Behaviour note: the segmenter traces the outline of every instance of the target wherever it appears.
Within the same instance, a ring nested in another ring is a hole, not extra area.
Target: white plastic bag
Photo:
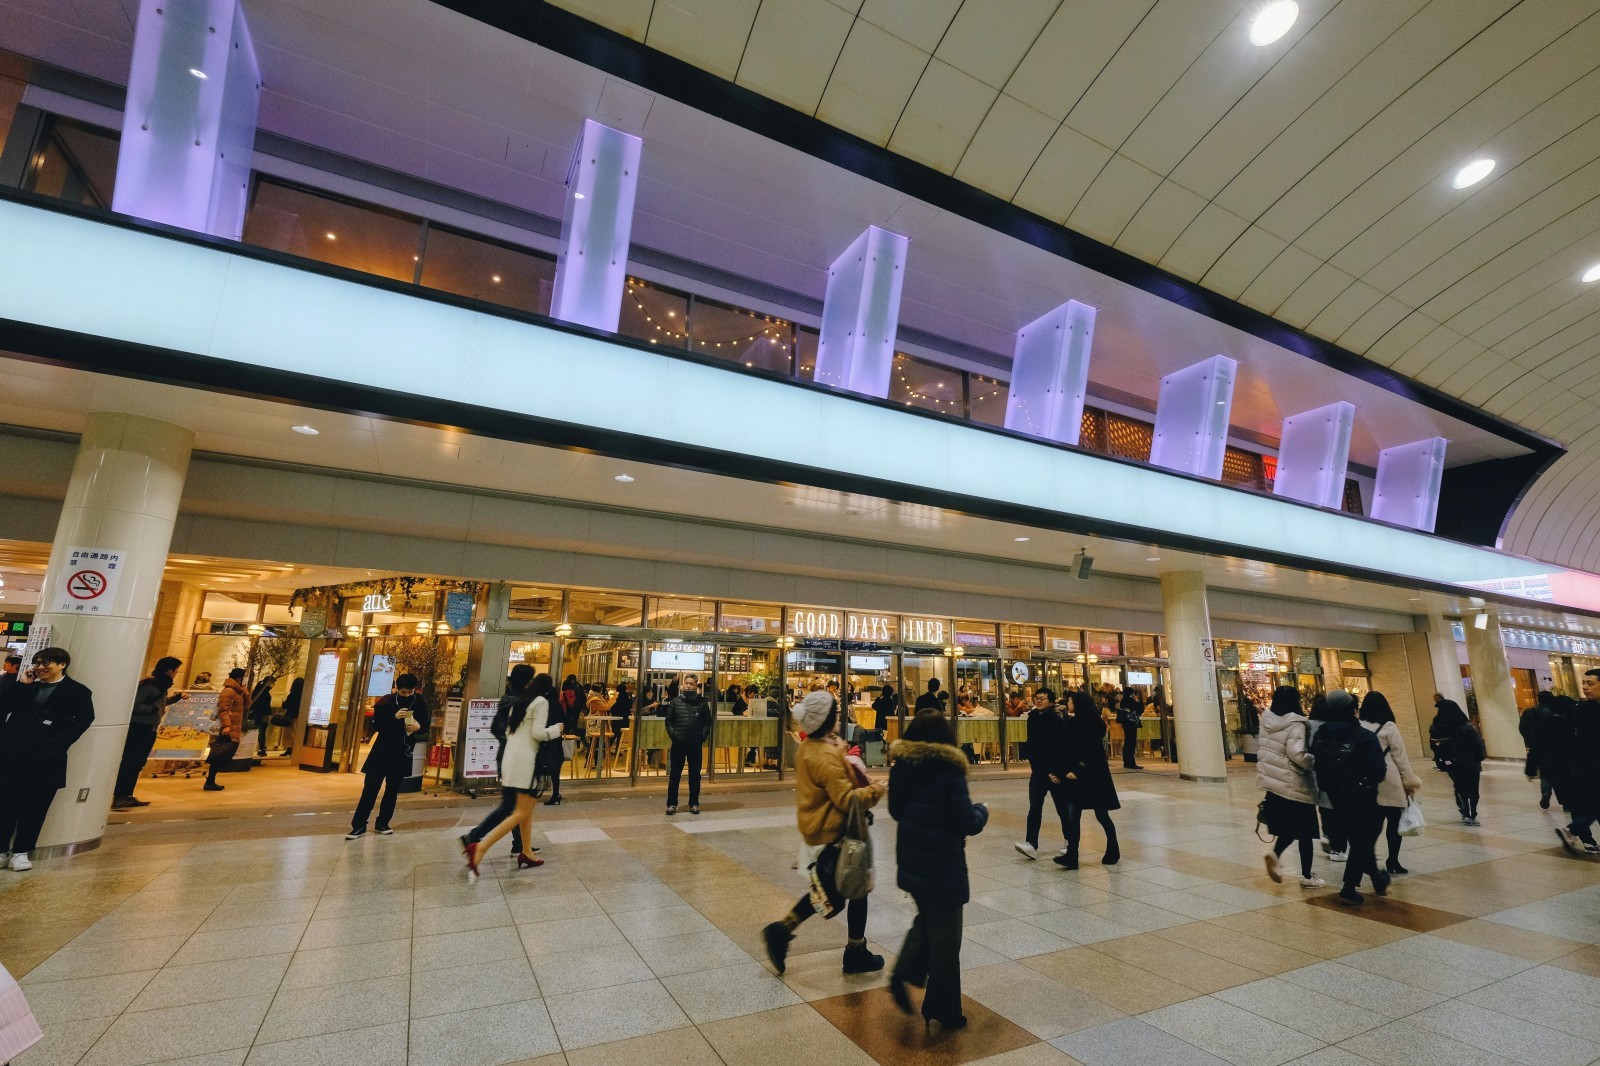
[[[20,987],[4,967],[0,965],[0,1061],[8,1062],[42,1039],[42,1031],[28,1004]]]
[[[1422,810],[1417,800],[1413,796],[1401,814],[1398,823],[1398,830],[1401,835],[1408,836],[1414,836],[1419,835],[1426,825]]]

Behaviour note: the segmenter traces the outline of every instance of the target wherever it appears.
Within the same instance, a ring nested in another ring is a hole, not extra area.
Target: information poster
[[[120,580],[125,553],[119,550],[97,549],[74,547],[68,551],[65,579],[58,588],[52,609],[58,613],[85,614],[110,614]]]
[[[48,623],[35,623],[29,633],[26,647],[22,653],[23,659],[20,669],[25,670],[32,666],[33,656],[50,645],[52,634],[52,625]]]
[[[154,760],[171,760],[192,761],[201,759],[209,746],[212,736],[211,729],[217,713],[218,691],[182,690],[184,698],[167,707],[158,726],[156,738],[149,759]]]
[[[462,706],[462,700],[458,697],[451,697],[447,699],[442,734],[442,743],[451,747],[456,744],[460,726]]]
[[[370,675],[366,695],[370,697],[380,697],[390,694],[394,686],[393,682],[397,672],[396,664],[393,657],[379,654],[373,656]]]
[[[497,758],[499,743],[490,730],[499,705],[498,699],[484,699],[474,699],[467,702],[467,724],[465,746],[460,762],[462,777],[476,779],[498,777]]]
[[[341,654],[336,651],[324,651],[318,656],[307,715],[309,725],[328,726],[337,696],[337,687],[341,664]]]

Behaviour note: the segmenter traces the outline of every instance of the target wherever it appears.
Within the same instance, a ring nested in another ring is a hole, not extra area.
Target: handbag
[[[834,870],[834,883],[840,895],[847,900],[864,898],[875,888],[875,877],[872,842],[864,809],[857,800],[852,799],[841,834],[834,844],[837,854]]]
[[[218,736],[211,742],[207,762],[214,765],[224,765],[233,759],[239,748],[239,741],[223,736]]]
[[[1405,836],[1415,836],[1420,834],[1426,824],[1421,807],[1414,797],[1409,799],[1407,807],[1403,809],[1398,821],[1398,832]]]

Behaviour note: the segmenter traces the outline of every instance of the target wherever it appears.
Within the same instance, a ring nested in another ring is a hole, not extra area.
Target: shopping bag
[[[1419,835],[1426,825],[1421,806],[1415,798],[1411,798],[1407,806],[1402,812],[1398,821],[1398,831],[1401,835],[1410,836]]]
[[[42,1031],[26,1000],[21,988],[4,967],[0,964],[0,1062],[9,1062],[42,1039]]]

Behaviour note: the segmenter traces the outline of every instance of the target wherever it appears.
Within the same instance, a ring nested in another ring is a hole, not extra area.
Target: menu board
[[[307,714],[308,725],[327,726],[331,720],[331,715],[338,695],[337,691],[342,655],[337,651],[324,651],[318,656]]]
[[[475,779],[498,777],[497,759],[499,743],[491,731],[491,726],[498,710],[499,700],[494,698],[468,700],[466,709],[467,715],[465,746],[460,759],[461,777]]]
[[[704,652],[683,651],[652,649],[650,653],[650,669],[662,671],[705,671],[707,658]]]

